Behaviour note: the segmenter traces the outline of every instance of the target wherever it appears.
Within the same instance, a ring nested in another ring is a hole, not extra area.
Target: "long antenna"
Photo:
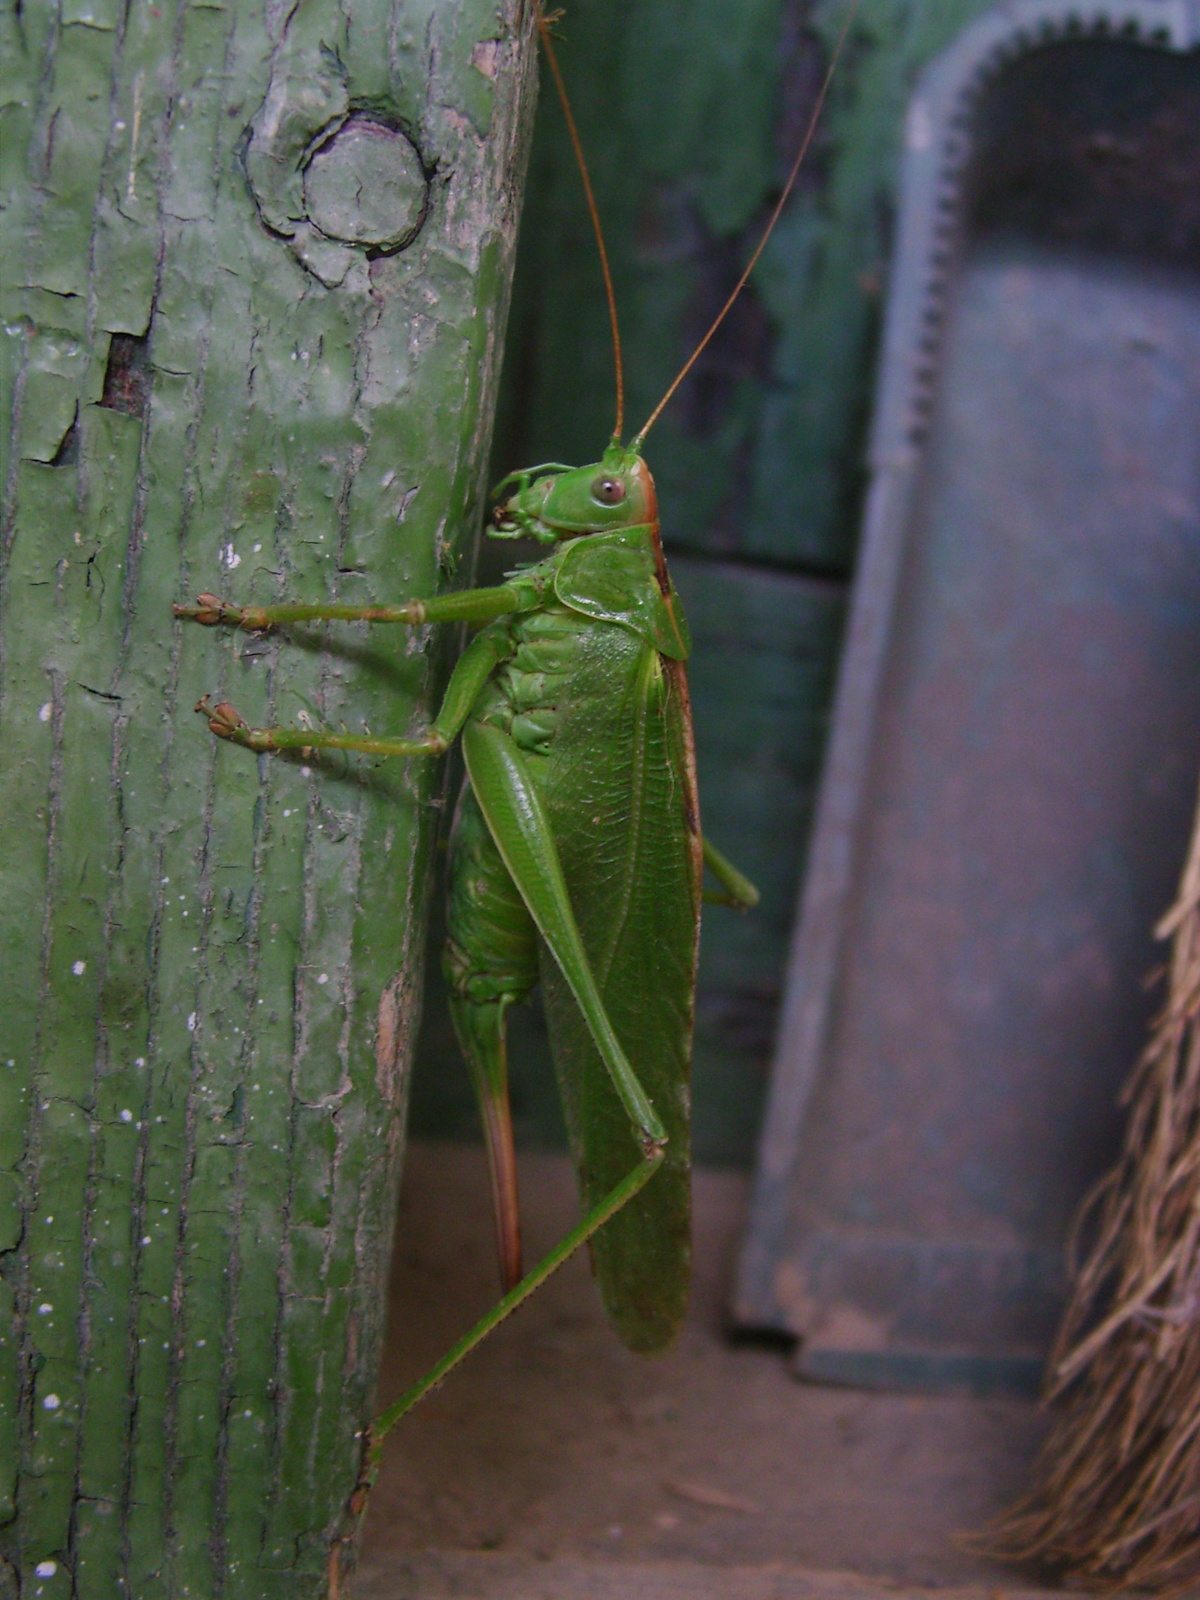
[[[551,19],[547,19],[542,9],[541,0],[534,0],[534,9],[537,25],[563,111],[581,178],[599,254],[608,305],[614,352],[616,399],[614,438],[619,440],[623,430],[624,408],[624,387],[623,364],[615,296],[608,257],[596,202],[582,145],[552,40]]]
[[[631,450],[638,450],[643,440],[721,324],[742,291],[759,259],[778,221],[792,190],[812,140],[844,45],[858,8],[858,0],[854,0],[846,16],[813,108],[806,131],[788,177],[767,224],[745,268],[718,314],[631,444]]]

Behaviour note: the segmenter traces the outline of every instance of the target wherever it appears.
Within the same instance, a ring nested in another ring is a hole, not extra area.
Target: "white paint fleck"
[[[44,1409],[52,1412],[58,1410],[61,1404],[60,1397],[53,1393],[48,1393],[44,1398],[42,1402]]]
[[[50,722],[52,711],[52,702],[46,702],[40,706],[38,713],[38,721],[44,724]]]
[[[82,976],[86,969],[86,962],[80,960],[73,963],[72,970],[73,974],[77,976]]]
[[[39,1315],[48,1315],[52,1313],[54,1308],[51,1302],[42,1302],[37,1309]]]
[[[194,1033],[197,1021],[197,1014],[194,1011],[187,1016],[186,1027],[189,1032]]]
[[[139,1057],[135,1059],[135,1067],[140,1068],[144,1068],[146,1064],[145,1058]]]
[[[130,1108],[122,1108],[119,1114],[121,1122],[129,1124],[133,1121],[133,1114]]]
[[[232,571],[240,565],[241,557],[235,551],[233,546],[231,541],[221,548],[220,555],[228,570]]]
[[[126,188],[126,203],[133,203],[136,192],[136,167],[142,111],[144,73],[139,71],[134,81],[133,90],[133,117]]]
[[[204,1348],[206,1344],[206,1339],[201,1338],[196,1341],[197,1348]]]
[[[395,470],[389,469],[384,475],[381,480],[381,486],[385,489],[389,487],[395,479]]]
[[[307,766],[302,766],[300,770],[302,776],[306,778],[311,776],[311,769]]]
[[[285,808],[282,813],[284,818],[289,818],[292,813],[290,809]]]
[[[253,553],[257,554],[261,552],[262,548],[261,542],[256,542],[253,546]]]
[[[141,1238],[141,1243],[144,1247],[150,1245],[152,1241],[150,1235],[146,1235]]]
[[[325,985],[328,981],[328,974],[323,972],[318,977],[317,981],[319,985]]]
[[[38,1563],[35,1568],[35,1575],[40,1578],[51,1578],[56,1575],[58,1569],[57,1564],[54,1560],[50,1559]]]
[[[494,79],[497,73],[501,46],[499,40],[489,39],[478,42],[474,47],[471,56],[471,65],[484,76],[490,80]]]

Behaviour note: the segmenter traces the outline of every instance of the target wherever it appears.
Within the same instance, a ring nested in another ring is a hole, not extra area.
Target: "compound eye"
[[[595,480],[591,488],[591,495],[598,503],[609,506],[618,504],[626,497],[626,484],[619,478],[607,476],[602,476]]]

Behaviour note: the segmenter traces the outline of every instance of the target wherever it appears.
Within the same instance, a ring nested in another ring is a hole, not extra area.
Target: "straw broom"
[[[1177,902],[1155,931],[1172,942],[1167,1001],[1123,1097],[1131,1111],[1120,1161],[1084,1206],[1075,1233],[1095,1218],[1095,1240],[1081,1269],[1048,1366],[1047,1397],[1057,1416],[1035,1470],[1035,1488],[1004,1519],[991,1546],[1012,1557],[1045,1561],[1090,1588],[1126,1585],[1194,1595],[1200,1592],[1200,809]]]

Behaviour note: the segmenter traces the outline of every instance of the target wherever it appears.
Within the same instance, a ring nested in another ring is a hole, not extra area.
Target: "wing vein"
[[[607,990],[608,981],[619,944],[628,922],[636,880],[636,868],[643,830],[646,778],[646,723],[650,696],[647,677],[657,663],[657,653],[649,648],[645,648],[636,681],[633,747],[633,766],[630,789],[630,823],[625,869],[622,875],[623,890],[619,910],[614,918],[608,944],[596,975],[602,993]]]

